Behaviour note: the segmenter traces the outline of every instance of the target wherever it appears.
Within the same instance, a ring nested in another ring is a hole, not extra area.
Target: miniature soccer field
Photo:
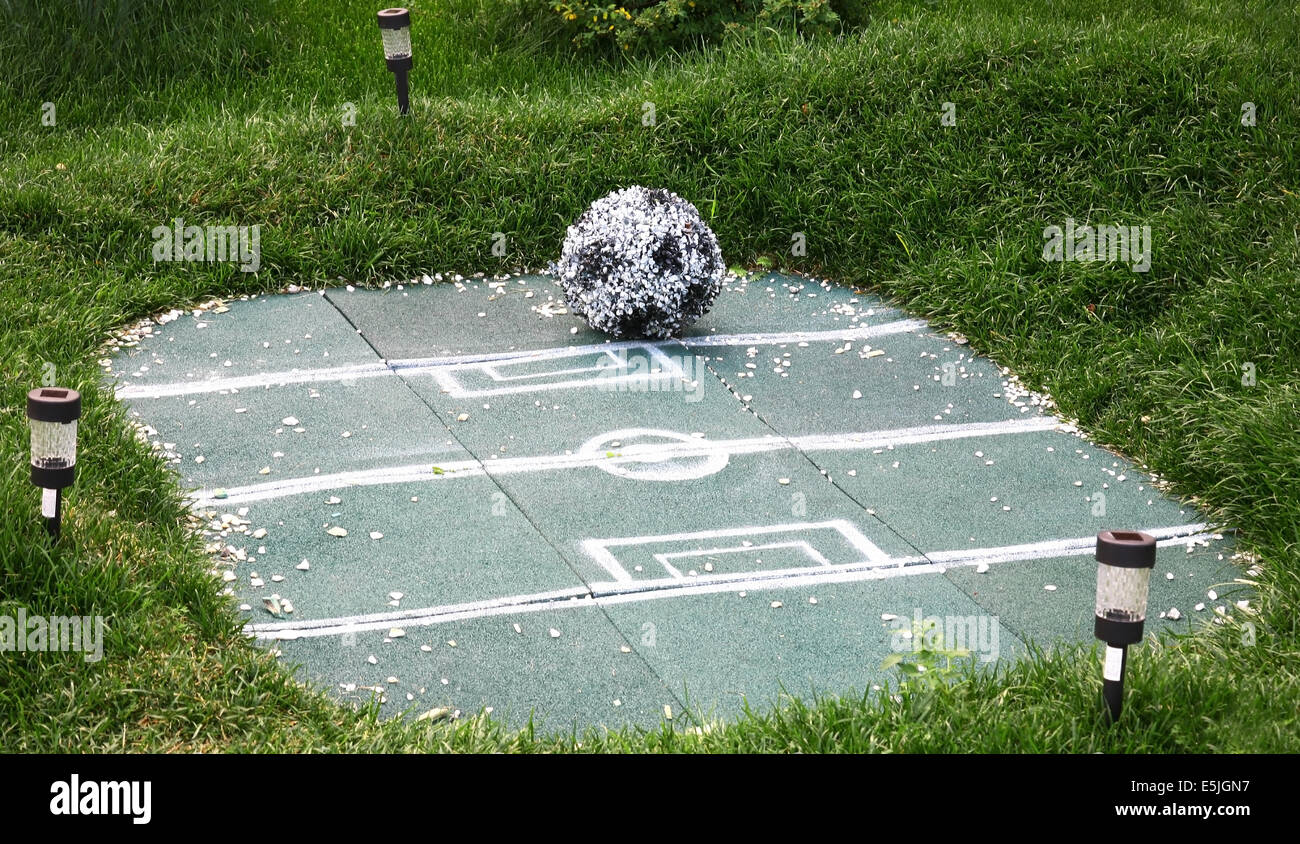
[[[1160,495],[1144,472],[1090,443],[968,347],[868,295],[796,277],[770,275],[730,280],[712,312],[678,340],[606,342],[567,313],[551,280],[539,276],[258,297],[178,315],[112,362],[117,395],[175,463],[208,530],[209,546],[252,635],[346,701],[380,700],[386,714],[488,709],[513,724],[653,724],[665,717],[721,718],[792,695],[863,693],[887,678],[883,659],[918,648],[912,622],[933,618],[982,664],[1017,658],[1027,644],[1091,638],[1095,533],[1106,528],[1141,529],[1161,540],[1150,600],[1152,628],[1185,624],[1212,585],[1230,577],[1222,544],[1194,511]]]

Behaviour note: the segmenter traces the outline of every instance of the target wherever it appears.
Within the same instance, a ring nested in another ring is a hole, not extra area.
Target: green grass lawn
[[[205,4],[0,0],[0,559],[0,613],[106,615],[105,659],[90,666],[77,654],[0,654],[0,749],[11,751],[793,750],[1143,752],[1300,750],[1300,250],[1300,25],[1285,4],[1206,0],[1141,4],[996,0],[876,3],[868,27],[840,40],[807,41],[779,34],[734,39],[705,50],[613,61],[571,54],[542,0],[414,0],[413,117],[398,121],[371,5],[350,0],[214,0]],[[656,732],[513,733],[482,717],[451,726],[381,721],[299,685],[276,660],[241,637],[234,609],[219,595],[170,469],[136,438],[124,413],[98,385],[102,343],[125,324],[168,308],[299,284],[370,283],[428,272],[539,268],[557,256],[565,227],[596,197],[630,183],[667,187],[696,202],[719,237],[729,265],[767,260],[873,290],[955,331],[1056,399],[1060,412],[1164,478],[1225,525],[1261,567],[1251,612],[1193,635],[1138,647],[1131,658],[1125,721],[1112,729],[1101,715],[1099,666],[1092,646],[1066,647],[987,674],[966,669],[956,684],[875,697],[790,704],[696,736],[689,718]],[[25,390],[40,384],[47,365],[86,396],[78,480],[59,547],[43,542],[36,489],[27,481]],[[262,225],[262,271],[245,275],[229,264],[153,263],[150,230],[179,217],[192,224]],[[1152,227],[1152,269],[1043,261],[1043,227],[1070,219]],[[790,256],[791,233],[806,233],[807,256]],[[940,126],[942,102],[955,103],[957,126]],[[508,235],[506,257],[491,254],[496,231]],[[1257,124],[1242,126],[1242,103],[1255,103]],[[43,102],[55,103],[56,125],[42,125]],[[656,125],[642,125],[643,103],[655,103]],[[356,106],[355,126],[343,125],[345,102]]]

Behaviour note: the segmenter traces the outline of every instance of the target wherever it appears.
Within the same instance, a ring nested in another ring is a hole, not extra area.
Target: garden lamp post
[[[412,55],[410,33],[410,14],[406,8],[390,8],[378,11],[378,23],[381,33],[383,48],[388,69],[394,73],[400,114],[405,115],[409,113],[408,73],[412,66]]]
[[[60,533],[62,510],[62,490],[74,483],[76,471],[77,426],[81,411],[81,395],[75,390],[54,387],[32,389],[27,396],[27,412],[31,433],[31,482],[42,489],[42,514],[51,537],[57,540]]]
[[[1126,667],[1127,646],[1141,641],[1148,600],[1149,578],[1155,564],[1156,540],[1150,534],[1130,531],[1100,531],[1097,537],[1095,555],[1098,565],[1094,631],[1097,638],[1106,643],[1103,671],[1103,695],[1113,722],[1118,720],[1122,708],[1124,671]]]

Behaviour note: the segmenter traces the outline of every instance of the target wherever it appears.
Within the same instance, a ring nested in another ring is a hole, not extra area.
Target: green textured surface
[[[187,311],[175,320],[154,329],[153,334],[113,359],[112,372],[119,387],[238,377],[300,369],[336,367],[375,362],[374,352],[337,309],[319,293],[300,293],[229,301],[225,313]]]
[[[469,714],[487,706],[519,725],[533,712],[546,724],[655,724],[665,704],[723,718],[786,693],[861,694],[890,675],[879,664],[900,645],[892,616],[998,620],[998,658],[1012,658],[1024,643],[1090,639],[1095,566],[1090,554],[1052,546],[1034,560],[993,561],[986,572],[943,553],[1091,537],[1102,528],[1192,528],[1200,516],[1155,492],[1147,476],[1075,434],[1049,429],[907,444],[856,443],[840,435],[914,428],[942,431],[966,423],[1022,424],[1040,417],[1037,407],[1018,408],[996,365],[925,329],[849,341],[815,339],[768,343],[741,336],[732,347],[686,338],[645,347],[572,348],[602,341],[570,315],[546,316],[532,309],[559,296],[549,279],[345,291],[236,302],[201,330],[185,315],[130,351],[134,365],[165,343],[164,363],[141,373],[144,385],[260,374],[257,386],[195,385],[180,396],[129,398],[134,414],[174,448],[184,483],[233,493],[202,504],[204,514],[244,513],[249,525],[218,539],[257,559],[223,565],[237,575],[229,588],[261,635],[290,635],[275,646],[346,701],[366,700],[372,692],[338,685],[387,686],[386,716],[447,705]],[[693,336],[847,330],[905,318],[874,298],[802,280],[770,276],[732,281]],[[1162,549],[1152,589],[1150,630],[1188,627],[1198,600],[1232,573],[1218,542],[1189,555],[1179,546]],[[282,385],[274,374],[305,366],[369,365],[452,356],[473,359],[413,367],[404,363],[376,377],[330,376]],[[293,615],[275,619],[261,605],[271,593],[293,600]],[[612,376],[653,374],[675,365],[684,370],[668,377],[619,384]],[[283,482],[299,484],[294,494],[258,499]],[[549,350],[539,355],[483,360],[516,350]],[[285,344],[287,325],[312,339]],[[956,363],[954,383],[943,384],[943,363]],[[1178,623],[1158,618],[1174,605],[1184,614]]]
[[[466,279],[461,288],[451,283],[393,286],[385,290],[330,289],[326,297],[359,329],[362,336],[386,359],[411,359],[538,349],[607,342],[605,336],[588,328],[582,320],[568,313],[560,291],[547,277],[525,276],[498,282],[488,279]],[[548,315],[539,310],[548,303],[559,313]]]
[[[261,597],[275,593],[290,598],[295,607],[293,621],[378,614],[570,588],[582,585],[576,574],[489,479],[482,475],[426,484],[397,484],[315,492],[247,504],[250,531],[265,528],[269,534],[261,540],[237,536],[230,542],[257,557],[255,562],[237,564],[236,597],[252,606],[249,620],[265,623],[277,621],[262,607]],[[404,593],[398,608],[388,606],[390,591]],[[256,570],[266,584],[259,589],[250,585],[250,574]],[[348,531],[347,536],[335,537],[326,532],[335,525]],[[307,572],[294,568],[305,558],[309,564]],[[277,574],[286,578],[277,584],[270,579]],[[340,498],[340,504],[327,504],[330,497]],[[382,539],[371,539],[371,532],[382,534]]]
[[[753,396],[749,403],[767,424],[786,436],[854,431],[869,431],[976,422],[991,422],[1036,416],[1035,409],[1023,413],[1006,400],[997,369],[986,359],[970,360],[969,347],[959,346],[927,332],[886,335],[862,340],[754,345],[700,349],[709,358],[708,367],[739,394]],[[943,385],[944,364],[953,364],[952,386]],[[884,355],[867,358],[859,356],[869,347],[885,351]],[[788,367],[776,361],[790,360]]]
[[[367,703],[376,693],[367,689],[344,691],[338,684],[384,687],[383,715],[413,717],[438,707],[452,707],[469,716],[491,706],[494,716],[520,727],[533,715],[538,726],[559,729],[599,723],[612,727],[657,724],[666,704],[679,714],[681,705],[636,652],[623,653],[624,637],[597,607],[582,608],[464,620],[408,631],[406,637],[386,642],[384,633],[359,633],[352,637],[331,636],[277,643],[287,662],[302,664],[301,677],[321,684],[348,703]],[[562,634],[556,639],[549,634],[552,627]],[[378,662],[372,665],[366,659],[373,654]],[[518,623],[523,633],[515,633],[513,624]]]
[[[860,694],[885,681],[889,672],[881,672],[881,661],[899,647],[906,656],[920,640],[897,637],[900,630],[910,630],[913,618],[975,618],[985,632],[984,642],[997,647],[984,653],[991,658],[1012,658],[1023,648],[1013,633],[940,575],[930,574],[855,583],[821,584],[791,589],[754,589],[613,605],[609,613],[632,644],[670,689],[695,709],[724,718],[738,713],[745,699],[754,706],[776,703],[779,695]]]
[[[848,288],[807,279],[770,274],[757,274],[741,279],[729,277],[710,311],[682,334],[684,339],[720,334],[843,330],[866,324],[875,324],[908,317],[905,313],[883,303],[873,295],[856,293]],[[792,320],[792,312],[798,312],[798,320]],[[852,313],[846,311],[845,306],[850,306]]]
[[[1148,478],[1118,458],[1072,435],[1052,430],[899,446],[881,452],[817,452],[811,457],[846,490],[925,552],[949,549],[992,547],[1096,535],[1097,531],[1125,526],[1135,529],[1152,529],[1197,523],[1197,513],[1159,495]],[[1105,514],[1093,515],[1101,509],[1097,493],[1105,496]]]
[[[323,381],[197,394],[136,399],[132,407],[182,459],[185,478],[197,486],[234,488],[289,478],[373,468],[471,459],[429,408],[401,379],[391,375],[343,381]],[[284,419],[297,419],[298,425],[285,425]]]

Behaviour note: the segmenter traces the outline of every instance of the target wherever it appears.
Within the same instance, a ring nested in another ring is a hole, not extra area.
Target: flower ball
[[[668,190],[632,186],[597,199],[568,230],[555,272],[570,311],[586,320],[591,327],[615,337],[664,339],[676,335],[707,312],[720,291],[726,270],[716,236],[704,223],[694,205]]]

